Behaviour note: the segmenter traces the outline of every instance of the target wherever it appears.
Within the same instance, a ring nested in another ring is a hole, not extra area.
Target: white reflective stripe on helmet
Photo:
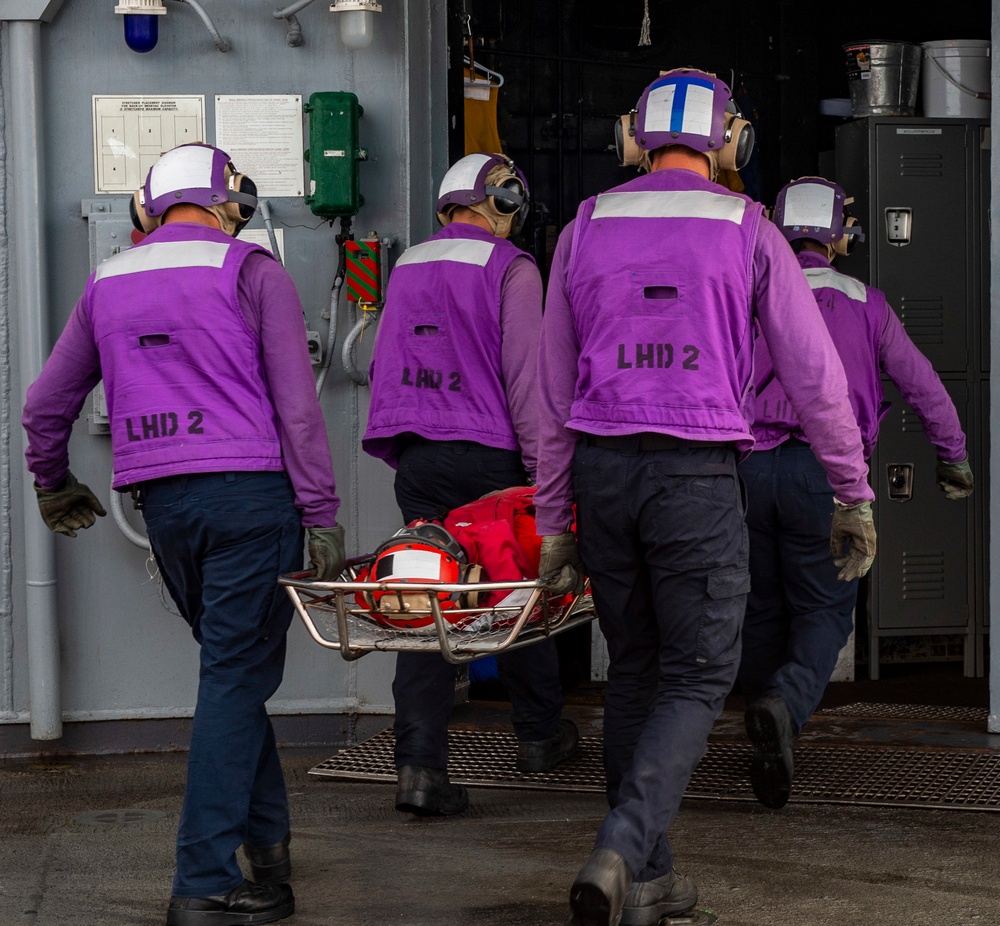
[[[826,288],[834,289],[854,300],[860,302],[867,302],[867,291],[864,285],[860,281],[839,272],[830,267],[825,268],[808,268],[804,270],[807,281],[811,289]]]
[[[100,263],[95,272],[95,281],[122,275],[158,270],[197,267],[222,268],[230,247],[228,243],[198,241],[194,242],[158,242],[124,251]]]
[[[488,263],[496,244],[491,242],[467,239],[440,239],[425,242],[407,249],[396,262],[397,267],[409,264],[420,264],[447,261],[484,266]]]
[[[402,548],[387,555],[389,562],[389,573],[379,573],[378,581],[388,581],[400,579],[423,579],[441,581],[441,554],[437,552]]]
[[[217,150],[211,147],[196,145],[185,145],[170,150],[161,156],[151,169],[149,176],[149,192],[153,200],[177,190],[211,188],[213,184],[213,159]]]
[[[747,203],[736,197],[704,191],[647,191],[645,192],[609,193],[599,195],[591,218],[699,218],[728,221],[738,224],[742,223]]]
[[[473,154],[462,158],[447,171],[441,183],[438,196],[440,198],[456,190],[471,190],[476,186],[476,182],[483,167],[494,157],[487,154]]]

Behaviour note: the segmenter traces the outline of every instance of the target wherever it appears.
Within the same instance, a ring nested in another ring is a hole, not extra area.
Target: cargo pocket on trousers
[[[738,657],[739,633],[745,610],[747,596],[750,589],[750,575],[747,569],[734,570],[730,569],[711,574],[707,578],[707,586],[698,634],[696,662],[703,665],[729,662]]]

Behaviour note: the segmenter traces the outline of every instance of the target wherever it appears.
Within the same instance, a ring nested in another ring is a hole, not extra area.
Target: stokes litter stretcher
[[[587,584],[580,595],[558,595],[547,592],[551,580],[537,578],[541,539],[534,530],[533,487],[515,487],[486,497],[451,511],[442,524],[418,521],[398,532],[371,555],[350,560],[344,574],[336,581],[319,582],[306,573],[287,574],[280,578],[312,638],[323,647],[339,650],[345,659],[352,660],[372,651],[410,651],[439,652],[448,661],[460,665],[481,656],[525,646],[593,620],[595,613]]]

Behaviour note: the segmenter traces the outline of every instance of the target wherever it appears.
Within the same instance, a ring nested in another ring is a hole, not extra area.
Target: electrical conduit
[[[18,309],[18,341],[21,408],[27,386],[37,378],[49,350],[47,267],[43,230],[45,207],[41,194],[44,189],[40,22],[11,21],[7,23],[9,40],[11,172],[11,216],[12,268]],[[54,740],[62,737],[60,646],[56,603],[55,538],[40,519],[30,473],[23,479],[27,643],[29,678],[30,734],[34,740]]]

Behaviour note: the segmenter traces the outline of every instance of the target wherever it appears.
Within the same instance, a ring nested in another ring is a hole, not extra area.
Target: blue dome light
[[[124,32],[125,42],[131,50],[140,53],[150,52],[156,45],[158,40],[158,19],[157,15],[132,14],[123,15],[124,23]]]

